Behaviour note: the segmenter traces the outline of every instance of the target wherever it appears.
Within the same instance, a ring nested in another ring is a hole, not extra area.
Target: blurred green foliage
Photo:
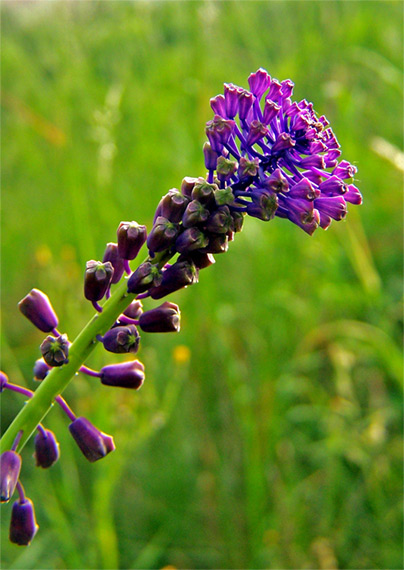
[[[7,544],[10,504],[3,507],[2,544],[3,568],[21,569],[214,568],[402,568],[402,447],[401,272],[402,108],[402,3],[389,1],[85,2],[2,2],[2,231],[3,297],[2,366],[12,380],[32,387],[31,370],[42,336],[16,312],[16,304],[34,285],[48,292],[59,315],[62,329],[73,338],[94,312],[82,295],[82,274],[86,259],[99,259],[122,219],[150,225],[160,196],[187,176],[203,176],[204,123],[211,118],[209,98],[222,91],[223,81],[246,86],[248,74],[261,66],[280,79],[293,78],[296,98],[307,98],[330,120],[347,158],[359,167],[357,183],[364,195],[364,206],[350,209],[347,220],[311,237],[281,218],[267,224],[249,218],[227,255],[200,276],[200,284],[169,297],[183,310],[180,335],[143,335],[139,356],[146,364],[147,380],[140,393],[114,391],[79,376],[66,391],[73,408],[115,437],[118,450],[97,464],[87,464],[72,442],[60,411],[52,411],[45,424],[56,432],[62,449],[61,461],[47,473],[34,468],[29,444],[25,449],[22,477],[27,493],[35,502],[40,531],[28,550]],[[5,427],[22,404],[21,397],[3,394],[2,421]],[[99,350],[89,364],[96,367],[112,360]]]

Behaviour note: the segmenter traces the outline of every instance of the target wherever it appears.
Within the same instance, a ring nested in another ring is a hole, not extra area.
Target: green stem
[[[96,314],[82,330],[69,348],[69,362],[63,366],[52,369],[36,390],[33,396],[24,406],[4,434],[0,441],[0,453],[10,449],[18,433],[22,430],[23,434],[17,446],[17,452],[22,449],[35,430],[37,426],[51,409],[55,398],[61,394],[94,349],[98,343],[96,336],[105,334],[111,327],[119,316],[137,295],[127,293],[127,280],[123,279],[117,286],[110,298],[104,303],[102,313]],[[166,252],[162,252],[150,261],[161,268],[171,256]]]

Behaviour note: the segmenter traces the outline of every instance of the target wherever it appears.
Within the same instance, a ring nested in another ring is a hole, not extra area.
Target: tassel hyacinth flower
[[[40,345],[41,357],[34,364],[32,378],[40,384],[32,391],[10,382],[6,374],[0,371],[0,393],[9,390],[25,396],[27,401],[1,439],[1,466],[0,479],[1,501],[8,502],[17,489],[19,497],[13,506],[10,529],[10,541],[28,546],[38,529],[32,502],[26,498],[20,481],[21,451],[34,433],[34,457],[38,467],[49,468],[59,459],[59,445],[54,434],[42,426],[43,420],[55,401],[69,419],[69,431],[85,458],[92,463],[104,458],[115,449],[113,438],[99,430],[86,418],[76,416],[60,394],[79,371],[108,388],[139,390],[145,381],[145,366],[137,359],[104,366],[99,372],[88,368],[85,363],[96,346],[101,346],[110,353],[131,355],[141,348],[141,334],[176,332],[180,330],[179,306],[167,300],[155,307],[152,302],[199,281],[199,272],[215,263],[215,256],[226,252],[248,215],[267,222],[277,217],[289,220],[310,235],[319,227],[327,229],[332,221],[346,217],[348,203],[360,204],[363,198],[353,181],[357,168],[345,160],[340,160],[340,146],[326,118],[318,115],[307,100],[293,101],[293,81],[273,79],[263,68],[248,77],[249,89],[231,84],[224,84],[224,92],[209,101],[215,116],[205,124],[207,140],[202,148],[206,177],[185,177],[178,189],[174,188],[164,195],[157,206],[151,231],[134,221],[122,221],[117,228],[117,242],[108,242],[101,261],[88,260],[84,273],[84,295],[97,312],[73,342],[57,330],[58,318],[46,294],[34,288],[19,304],[20,311],[40,330],[48,335]],[[149,252],[134,269],[128,263],[136,259],[144,246]]]

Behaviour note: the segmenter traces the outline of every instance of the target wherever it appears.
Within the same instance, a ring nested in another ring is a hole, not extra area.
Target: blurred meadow
[[[330,120],[346,159],[358,165],[357,184],[364,194],[364,206],[350,207],[347,219],[309,237],[296,226],[278,218],[268,224],[249,218],[227,253],[200,275],[200,284],[169,296],[182,310],[182,331],[177,335],[143,335],[139,357],[146,365],[146,381],[139,393],[110,389],[79,375],[65,393],[76,414],[86,416],[102,430],[114,435],[117,451],[96,464],[88,464],[70,439],[65,416],[53,409],[44,424],[56,433],[61,445],[61,460],[47,472],[34,467],[31,442],[24,448],[22,478],[28,496],[34,501],[40,530],[29,549],[7,543],[10,504],[2,507],[2,568],[16,569],[262,569],[402,569],[402,168],[402,93],[403,3],[390,1],[66,2],[2,2],[2,39],[2,368],[12,380],[33,389],[32,368],[43,335],[18,313],[17,302],[34,286],[46,291],[58,313],[62,329],[73,339],[94,312],[82,293],[82,276],[87,259],[99,259],[121,220],[135,220],[150,227],[159,197],[187,176],[203,176],[204,125],[212,116],[208,99],[222,91],[224,81],[246,86],[248,74],[262,66],[274,77],[295,81],[295,98],[312,100],[316,110]],[[22,405],[21,397],[8,393],[2,395],[2,427],[6,427]],[[88,363],[95,368],[120,359],[98,350]]]

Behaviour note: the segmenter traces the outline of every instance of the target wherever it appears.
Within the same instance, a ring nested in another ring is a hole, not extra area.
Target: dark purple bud
[[[114,353],[130,353],[128,352],[136,353],[139,347],[140,336],[135,325],[129,325],[125,326],[117,326],[111,329],[103,336],[102,341],[104,348],[108,351]]]
[[[121,222],[117,230],[118,252],[121,259],[131,260],[136,258],[147,237],[147,231],[146,226],[137,224],[134,220],[131,222]]]
[[[319,212],[324,214],[338,221],[342,220],[346,215],[347,211],[346,204],[344,197],[340,196],[335,196],[333,197],[322,197],[315,199],[314,204],[315,208],[319,210]]]
[[[286,178],[279,168],[273,172],[269,178],[265,180],[264,184],[265,188],[273,192],[278,193],[282,192],[283,193],[288,192],[289,188],[289,184]]]
[[[291,187],[288,196],[292,198],[299,198],[311,201],[315,199],[320,197],[321,191],[317,188],[313,187],[313,186],[309,179],[303,177],[298,183]]]
[[[226,115],[226,111],[225,98],[223,95],[220,94],[210,99],[210,104],[212,109],[214,113],[223,117],[227,116]]]
[[[103,367],[100,372],[100,376],[102,384],[115,387],[120,387],[128,389],[139,389],[143,384],[145,377],[143,364],[136,360],[133,361],[110,365]]]
[[[112,264],[114,271],[112,277],[111,283],[115,284],[119,282],[124,272],[124,268],[125,268],[123,259],[120,256],[118,252],[118,245],[115,243],[109,242],[106,247],[103,258],[103,262],[109,262]]]
[[[207,237],[209,237],[209,241],[208,246],[204,248],[203,252],[205,253],[216,254],[223,253],[227,252],[228,248],[228,235],[224,234],[211,234]]]
[[[295,142],[288,133],[282,132],[277,138],[271,150],[273,154],[274,153],[282,152],[295,146]]]
[[[150,289],[150,294],[153,299],[159,299],[175,291],[198,282],[198,271],[193,262],[183,261],[178,261],[166,269],[163,273],[162,281],[160,286]]]
[[[214,191],[219,187],[215,184],[208,183],[205,179],[199,178],[192,191],[192,200],[198,200],[201,202],[205,203],[212,199]]]
[[[128,280],[127,287],[128,285],[128,292],[134,294],[139,294],[144,292],[151,287],[159,285],[161,282],[161,272],[157,266],[149,262],[144,262],[132,273]]]
[[[0,393],[3,392],[4,389],[9,380],[7,375],[2,371],[0,371]]]
[[[345,201],[349,202],[355,205],[359,205],[362,204],[363,199],[361,193],[357,187],[353,185],[348,185],[348,189],[344,196]]]
[[[233,132],[236,123],[232,120],[227,120],[218,115],[215,115],[213,120],[206,123],[206,133],[213,150],[220,152],[222,148],[228,141]]]
[[[85,298],[94,302],[101,300],[104,296],[110,285],[114,271],[113,265],[109,261],[105,263],[99,261],[91,260],[86,263],[84,291]]]
[[[243,92],[239,92],[239,117],[242,121],[246,120],[251,109],[253,104],[254,98],[253,94],[245,90],[241,91]]]
[[[112,437],[98,430],[90,421],[83,417],[78,417],[69,425],[69,429],[73,437],[83,454],[90,462],[94,462],[104,457],[109,453],[115,450],[114,442]]]
[[[233,119],[237,114],[239,105],[239,101],[238,97],[239,93],[239,89],[232,84],[224,84],[224,88],[225,106],[226,114],[228,118]]]
[[[38,289],[32,289],[29,294],[18,303],[18,306],[22,314],[27,318],[40,330],[47,333],[52,332],[58,325],[58,319],[47,295]]]
[[[147,245],[150,251],[155,252],[159,252],[169,248],[174,243],[179,231],[179,225],[170,221],[166,217],[159,216],[156,220],[154,225],[147,239]]]
[[[215,170],[216,168],[218,158],[218,154],[213,150],[210,144],[211,143],[205,142],[203,146],[203,149],[205,164],[206,169],[211,170]]]
[[[195,265],[197,269],[202,269],[210,266],[216,262],[212,254],[200,252],[201,251],[195,251],[185,256],[179,256],[178,261],[191,261]]]
[[[238,164],[236,161],[228,159],[220,155],[217,162],[217,168],[216,168],[218,176],[220,180],[227,180],[234,175],[238,168]]]
[[[256,72],[251,74],[248,79],[249,86],[252,93],[259,99],[260,99],[263,94],[269,87],[271,82],[271,78],[267,72],[267,71],[260,67]]]
[[[208,244],[208,240],[205,236],[202,231],[195,227],[192,227],[185,230],[177,239],[175,243],[175,249],[180,253],[185,254],[192,251],[203,248]]]
[[[348,162],[348,161],[343,160],[333,169],[332,174],[340,178],[345,180],[346,179],[353,178],[357,172],[357,168],[353,165]]]
[[[187,228],[192,227],[207,220],[210,214],[209,210],[204,207],[198,200],[192,200],[188,205],[185,211],[182,221],[184,227]]]
[[[139,325],[142,331],[150,333],[155,332],[159,333],[172,332],[179,332],[180,328],[180,311],[178,305],[170,302],[165,302],[157,308],[144,312],[139,319]]]
[[[22,460],[20,455],[14,451],[10,450],[1,454],[0,459],[0,502],[8,502],[13,494],[19,478]]]
[[[177,223],[181,221],[182,216],[185,210],[186,206],[189,201],[188,197],[183,195],[179,190],[175,189],[171,189],[161,200],[159,205],[160,211],[159,215],[167,219],[171,222]]]
[[[135,300],[127,307],[123,313],[126,316],[134,320],[137,320],[142,313],[143,311],[143,306],[141,301],[137,300]]]
[[[257,175],[259,166],[259,159],[255,158],[251,160],[244,158],[246,157],[241,157],[239,163],[238,174],[241,180],[247,178],[251,176],[253,177]]]
[[[47,336],[40,346],[41,353],[43,358],[48,365],[52,367],[58,367],[68,362],[69,343],[66,333],[57,337]]]
[[[247,145],[253,145],[264,137],[268,134],[268,128],[264,124],[257,120],[253,120],[250,125],[250,128],[247,139]]]
[[[214,212],[211,215],[207,221],[206,225],[206,229],[210,232],[217,234],[226,234],[228,231],[233,229],[233,219],[230,213],[229,207],[225,205],[219,208]]]
[[[234,194],[233,194],[231,186],[227,186],[226,188],[218,188],[218,189],[214,191],[214,196],[216,204],[219,206],[230,204],[234,202],[235,198]]]
[[[59,449],[59,445],[53,432],[49,430],[39,430],[34,440],[35,448],[34,457],[36,461],[36,465],[42,468],[50,468],[59,458],[60,454]]]
[[[33,370],[33,377],[35,381],[42,381],[47,375],[51,369],[51,367],[41,358],[37,360],[36,359]]]
[[[233,231],[236,232],[240,232],[242,229],[245,215],[243,212],[233,211],[231,213],[233,220]]]
[[[22,546],[26,546],[30,544],[36,533],[39,528],[36,521],[34,507],[32,502],[30,499],[23,497],[25,499],[16,501],[13,505],[11,516],[9,538],[12,543]]]
[[[281,108],[280,106],[279,106],[273,101],[267,98],[265,102],[265,104],[263,114],[263,122],[266,126],[267,125],[277,116]]]
[[[191,197],[192,190],[199,179],[197,178],[189,177],[185,177],[182,182],[181,187],[181,191],[184,196]],[[210,143],[205,143],[208,144]]]
[[[264,192],[254,193],[253,202],[247,205],[247,214],[253,217],[255,217],[264,221],[268,221],[274,218],[276,211],[278,207],[278,200],[276,194]]]

